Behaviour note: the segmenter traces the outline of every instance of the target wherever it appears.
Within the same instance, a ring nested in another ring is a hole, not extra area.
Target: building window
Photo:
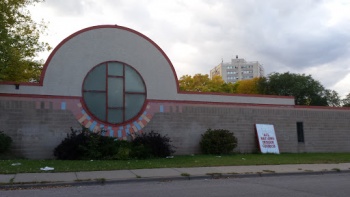
[[[252,74],[254,72],[252,71],[246,70],[241,72],[243,74]]]
[[[304,133],[303,126],[303,122],[297,122],[297,132],[298,142],[303,143],[304,141]]]
[[[88,112],[100,121],[112,124],[120,124],[135,118],[140,112],[145,104],[146,96],[146,89],[145,84],[142,78],[136,70],[127,64],[120,62],[104,62],[94,67],[87,75],[83,84],[83,100]]]

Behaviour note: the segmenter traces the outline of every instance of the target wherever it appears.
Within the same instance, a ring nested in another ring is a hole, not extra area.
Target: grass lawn
[[[0,155],[0,174],[30,173],[39,172],[44,172],[39,169],[47,166],[55,168],[53,172],[68,172],[91,171],[114,170],[137,169],[162,168],[200,167],[217,166],[227,166],[250,165],[269,165],[292,164],[302,164],[325,163],[350,163],[350,153],[309,153],[295,154],[285,153],[280,155],[272,154],[238,154],[219,156],[211,155],[175,156],[172,158],[150,159],[146,160],[83,160],[72,161],[60,160],[34,160],[12,159],[3,159]]]

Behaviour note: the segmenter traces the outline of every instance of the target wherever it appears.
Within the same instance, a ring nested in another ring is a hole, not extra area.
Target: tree
[[[325,89],[325,96],[327,100],[328,106],[336,107],[340,107],[341,105],[341,100],[339,95],[336,91],[327,89],[326,91]]]
[[[222,92],[225,93],[237,93],[237,91],[238,83],[234,83],[228,82],[230,83],[226,83],[222,84],[221,89]]]
[[[200,74],[195,74],[193,77],[189,75],[185,75],[180,78],[179,82],[180,90],[186,91],[205,92],[223,92],[223,84],[225,84],[225,83],[221,77],[222,76],[214,76],[211,80],[207,74],[204,75]]]
[[[348,94],[347,94],[345,98],[342,100],[343,106],[344,107],[350,107],[350,93]]]
[[[341,106],[342,101],[336,91],[327,89],[318,81],[312,78],[311,75],[297,74],[287,72],[285,73],[273,73],[266,77],[255,78],[248,80],[242,80],[235,83],[225,83],[219,75],[210,80],[208,75],[197,74],[193,76],[185,75],[180,78],[179,82],[180,90],[186,91],[207,92],[237,93],[244,94],[260,94],[271,95],[290,96],[294,96],[296,105],[328,106],[337,107]],[[350,107],[350,93],[347,101],[343,100],[343,103],[347,103]]]
[[[0,81],[12,81],[19,82],[38,81],[43,63],[34,60],[37,54],[37,53],[51,49],[47,43],[39,41],[39,36],[43,33],[46,28],[43,22],[37,23],[32,20],[29,12],[25,7],[44,1],[42,0],[2,0],[0,3],[0,75]]]
[[[324,87],[316,80],[315,80],[309,75],[301,74],[303,75],[286,72],[281,74],[279,73],[273,73],[268,76],[267,79],[264,90],[264,94],[274,95],[289,96],[295,96],[295,105],[305,105],[324,106],[328,106],[327,98],[325,95],[326,91]]]
[[[237,84],[236,93],[243,94],[258,94],[260,93],[259,88],[259,84],[260,78],[252,78],[254,79],[243,80],[237,81],[236,84]]]

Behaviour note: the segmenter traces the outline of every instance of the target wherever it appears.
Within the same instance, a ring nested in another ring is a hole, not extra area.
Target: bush
[[[116,155],[112,157],[115,159],[121,160],[125,160],[130,159],[131,152],[132,150],[132,146],[131,142],[123,140],[119,140],[114,143],[116,143],[117,151]]]
[[[85,130],[87,129],[83,127],[82,131],[77,131],[72,128],[71,129],[71,133],[66,135],[68,136],[54,149],[54,155],[57,159],[66,160],[76,160],[80,159],[83,154],[83,150],[79,147],[85,147],[86,145],[87,137],[84,132],[90,132]]]
[[[175,147],[170,144],[171,142],[170,138],[166,136],[162,136],[158,133],[152,131],[149,133],[144,133],[140,135],[137,136],[132,142],[132,147],[133,145],[131,156],[136,158],[141,159],[156,157],[164,157],[172,155],[175,151]]]
[[[54,155],[57,159],[66,160],[91,159],[112,159],[118,152],[118,147],[115,138],[100,135],[100,133],[94,133],[90,132],[87,128],[83,127],[81,131],[78,131],[71,128],[71,133],[66,135],[68,136],[54,149]]]
[[[71,127],[71,132],[54,150],[54,156],[58,159],[64,160],[95,159],[95,160],[102,159],[115,159],[124,160],[132,158],[143,159],[155,157],[165,157],[170,155],[175,152],[170,144],[171,141],[168,137],[152,132],[146,134],[142,134],[138,136],[131,142],[117,139],[100,135],[100,133],[93,133],[89,131],[89,129],[83,127],[81,131],[73,130]]]
[[[118,147],[116,143],[116,139],[111,137],[106,136],[102,136],[101,133],[97,133],[87,132],[84,134],[88,137],[87,138],[85,146],[78,147],[84,152],[81,158],[82,159],[96,159],[94,160],[103,159],[114,159],[114,157],[117,153],[118,151]]]
[[[227,130],[221,129],[211,130],[213,129],[208,129],[203,135],[202,133],[202,138],[200,142],[200,146],[203,153],[206,154],[228,154],[233,152],[233,149],[237,147],[237,139],[234,135],[234,134]]]
[[[7,135],[2,131],[0,131],[0,153],[3,153],[9,150],[12,143],[12,138]]]

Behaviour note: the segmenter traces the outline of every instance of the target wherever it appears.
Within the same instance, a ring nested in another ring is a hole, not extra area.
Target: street
[[[335,174],[313,175],[279,176],[263,177],[252,177],[242,178],[220,179],[192,180],[184,181],[150,182],[119,183],[100,185],[61,187],[47,188],[17,189],[19,190],[4,190],[0,191],[1,197],[41,197],[82,196],[86,197],[107,196],[116,196],[120,197],[129,196],[138,196],[146,197],[165,196],[169,197],[176,196],[186,197],[205,196],[257,196],[262,197],[283,196],[290,197],[295,196],[322,197],[350,196],[350,173],[333,173]]]

